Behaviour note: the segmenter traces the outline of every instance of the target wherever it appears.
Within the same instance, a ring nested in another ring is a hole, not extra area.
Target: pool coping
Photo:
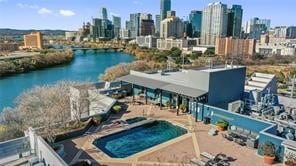
[[[97,137],[94,138],[93,136],[91,141],[89,142],[92,148],[98,150],[96,151],[100,152],[103,157],[107,159],[106,161],[110,160],[122,162],[128,160],[137,160],[138,158],[146,155],[161,149],[185,139],[192,137],[192,132],[191,134],[188,128],[188,127],[180,123],[173,121],[161,118],[159,119],[147,118],[147,120],[142,121],[132,124],[128,126],[124,126],[123,128],[119,128],[111,131],[112,132],[105,133],[102,135],[97,135],[102,133],[99,133],[101,132],[92,135]],[[174,138],[157,145],[151,147],[139,152],[129,156],[122,158],[114,158],[105,153],[104,151],[97,147],[93,144],[96,139],[98,139],[114,134],[126,131],[143,125],[146,124],[155,122],[156,121],[166,121],[174,125],[185,129],[187,133],[183,135]]]

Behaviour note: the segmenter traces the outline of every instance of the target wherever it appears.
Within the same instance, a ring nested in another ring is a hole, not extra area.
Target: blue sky
[[[122,17],[122,24],[128,18],[130,13],[141,12],[148,12],[154,15],[159,13],[160,4],[160,0],[0,0],[0,28],[32,29],[56,29],[75,30],[81,26],[84,21],[90,21],[92,17],[98,17],[100,8],[105,6],[108,10],[109,18],[112,14],[117,15]],[[268,18],[272,20],[272,26],[279,25],[296,25],[296,0],[223,0],[222,2],[230,6],[233,4],[239,4],[243,6],[244,12],[244,21],[250,19],[251,17]],[[178,16],[182,18],[186,18],[191,10],[202,10],[204,6],[211,2],[216,2],[212,0],[172,0],[172,9],[176,11]]]

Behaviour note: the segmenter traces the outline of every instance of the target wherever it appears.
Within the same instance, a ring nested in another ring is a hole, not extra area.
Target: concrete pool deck
[[[212,137],[207,134],[211,126],[203,124],[199,122],[197,124],[191,116],[192,115],[182,114],[176,117],[176,112],[167,110],[168,109],[159,110],[159,107],[152,105],[138,105],[128,104],[128,108],[127,111],[119,115],[114,115],[111,119],[126,119],[134,117],[145,116],[148,118],[159,120],[165,120],[181,126],[187,129],[188,133],[186,134],[135,154],[126,158],[120,159],[115,159],[110,157],[96,147],[91,143],[97,138],[106,135],[110,132],[103,130],[87,136],[83,136],[71,140],[67,140],[61,143],[65,146],[65,152],[66,154],[63,159],[69,164],[75,163],[77,161],[87,159],[93,161],[94,165],[100,165],[121,166],[142,166],[157,165],[161,166],[172,165],[190,165],[190,160],[195,157],[199,157],[201,152],[207,152],[213,154],[223,153],[235,159],[231,164],[239,166],[244,165],[263,166],[263,159],[256,155],[256,150],[245,147],[241,147],[233,142],[229,142],[220,135]],[[121,130],[120,128],[113,130]]]

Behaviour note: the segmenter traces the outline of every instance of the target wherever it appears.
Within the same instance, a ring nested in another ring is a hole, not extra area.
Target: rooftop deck
[[[159,110],[159,107],[151,105],[136,105],[129,103],[127,110],[120,114],[111,116],[111,119],[126,119],[134,117],[145,116],[148,118],[163,120],[163,119],[181,125],[187,129],[189,133],[182,136],[159,145],[148,149],[144,151],[123,159],[115,159],[111,158],[92,145],[93,140],[100,136],[107,135],[115,130],[120,130],[120,128],[114,129],[103,129],[90,135],[80,137],[62,142],[65,147],[66,154],[64,160],[69,164],[79,160],[88,159],[98,164],[102,164],[114,166],[119,165],[132,165],[144,166],[151,165],[190,165],[190,160],[195,157],[200,157],[200,153],[205,152],[213,154],[223,153],[235,160],[230,165],[242,165],[263,166],[263,159],[256,154],[256,150],[240,146],[233,142],[229,142],[220,135],[212,137],[207,134],[212,125],[205,125],[201,123],[196,123],[191,115],[183,114],[176,116],[175,110],[171,110],[167,109],[163,110]]]

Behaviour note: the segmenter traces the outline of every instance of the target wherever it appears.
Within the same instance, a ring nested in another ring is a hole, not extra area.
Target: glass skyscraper
[[[114,36],[117,38],[119,38],[119,34],[121,27],[121,18],[116,16],[113,16],[113,20],[114,30]]]
[[[228,21],[227,32],[227,36],[231,36],[236,38],[240,38],[241,36],[242,24],[243,10],[241,5],[233,5],[231,9],[228,9]]]
[[[100,13],[101,19],[107,20],[108,19],[107,10],[106,8],[101,8]]]
[[[189,14],[189,21],[192,25],[193,35],[192,33],[193,37],[200,37],[201,28],[202,22],[202,11],[198,11],[194,10]]]
[[[158,36],[160,35],[160,24],[161,20],[160,15],[156,15],[155,18],[155,35]]]
[[[171,10],[171,0],[161,0],[160,9],[160,19],[161,21],[165,19],[167,16],[167,12]]]

